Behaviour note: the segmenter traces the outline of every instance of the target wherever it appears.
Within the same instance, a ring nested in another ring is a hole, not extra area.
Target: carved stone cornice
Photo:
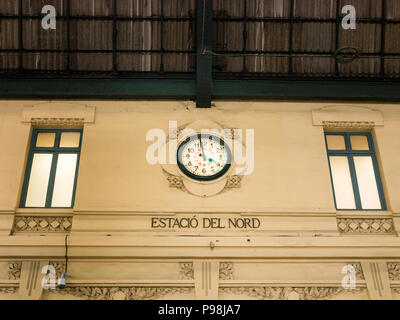
[[[329,129],[371,129],[375,127],[375,122],[371,121],[323,121],[322,123],[324,128]]]
[[[352,290],[347,290],[340,287],[225,287],[219,289],[221,293],[225,293],[239,295],[244,295],[253,298],[263,300],[286,300],[290,299],[307,300],[327,300],[332,298],[337,295],[346,293],[350,294],[360,293],[366,290],[366,288],[360,288]]]
[[[338,218],[337,221],[338,228],[341,233],[347,233],[370,234],[394,234],[394,228],[393,219],[384,219],[374,218],[370,219],[356,218]]]
[[[389,262],[387,263],[389,278],[391,280],[400,280],[400,263],[398,262]]]
[[[219,266],[219,279],[222,280],[234,280],[233,267],[233,263],[231,262],[221,262]]]
[[[179,278],[182,280],[194,280],[194,270],[193,263],[191,262],[181,262],[180,265]]]
[[[72,225],[72,217],[70,216],[16,216],[14,222],[13,232],[70,232]]]
[[[22,262],[10,262],[8,268],[8,279],[11,280],[19,280],[21,275],[21,272]]]
[[[51,292],[58,294],[69,295],[90,300],[152,300],[163,297],[170,294],[190,293],[194,288],[172,287],[89,287],[79,286],[77,287],[67,287],[61,290],[59,289]]]

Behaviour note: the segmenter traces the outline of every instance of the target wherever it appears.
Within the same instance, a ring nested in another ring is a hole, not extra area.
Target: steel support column
[[[213,0],[197,0],[197,20],[196,25],[197,47],[197,69],[196,77],[197,81],[196,86],[196,99],[197,107],[202,108],[211,108],[212,84],[212,56],[210,53],[212,50],[212,34]]]

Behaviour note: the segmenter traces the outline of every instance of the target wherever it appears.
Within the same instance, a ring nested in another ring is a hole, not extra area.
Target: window
[[[328,155],[336,208],[339,210],[386,210],[386,206],[376,157],[372,137],[370,133],[326,133],[325,136]]]
[[[20,207],[39,208],[72,208],[74,203],[75,189],[79,162],[82,134],[82,130],[71,129],[65,130],[60,130],[34,129],[32,136],[30,149],[21,198]]]

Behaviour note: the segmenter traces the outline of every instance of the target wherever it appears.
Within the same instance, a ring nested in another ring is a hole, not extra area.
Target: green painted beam
[[[387,81],[357,80],[303,80],[293,79],[287,80],[271,79],[269,80],[214,80],[213,94],[213,98],[240,99],[303,99],[354,100],[387,100],[400,101],[400,81]]]
[[[212,0],[197,0],[196,5],[197,5],[196,10],[197,14],[196,25],[197,49],[197,58],[196,77],[197,81],[196,88],[196,103],[199,108],[211,108],[212,90],[212,56],[206,52],[212,51],[212,34],[213,12],[213,4]]]
[[[13,78],[11,79],[0,79],[0,98],[75,98],[108,99],[129,98],[138,99],[142,98],[151,99],[169,99],[173,98],[188,99],[193,99],[196,95],[196,80],[148,79],[69,79],[65,78],[61,79],[17,79]]]
[[[0,79],[0,98],[35,99],[61,98],[74,99],[194,99],[196,95],[196,80],[150,79],[31,79],[27,78],[23,79]],[[213,80],[212,99],[275,99],[292,100],[301,99],[310,100],[314,99],[337,100],[400,101],[400,81],[332,80],[286,80],[273,79],[269,80]]]

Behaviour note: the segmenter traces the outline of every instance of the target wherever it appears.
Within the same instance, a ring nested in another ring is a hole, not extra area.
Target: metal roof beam
[[[212,33],[213,11],[213,5],[212,0],[196,0],[197,10],[196,32],[197,40],[197,64],[196,77],[197,81],[196,86],[196,102],[198,108],[211,108],[212,84],[212,55],[208,53],[212,51]]]

